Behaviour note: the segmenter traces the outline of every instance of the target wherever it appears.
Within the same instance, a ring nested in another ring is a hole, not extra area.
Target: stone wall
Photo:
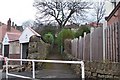
[[[85,65],[85,76],[88,78],[92,78],[96,79],[100,78],[101,79],[102,78],[103,79],[105,78],[114,79],[112,78],[117,79],[119,80],[120,76],[120,69],[119,71],[120,67],[120,63],[109,62],[105,61],[107,62],[92,62],[84,61]],[[80,75],[81,71],[80,69],[80,65],[71,65],[71,68],[75,71],[77,75]],[[64,53],[63,55],[66,60],[79,60],[77,59],[70,54],[68,53]]]
[[[49,52],[50,46],[50,45],[44,42],[39,38],[35,36],[32,36],[30,40],[29,46],[28,50],[29,48],[28,53],[28,59],[32,59],[41,60],[47,59],[46,58]],[[42,63],[38,63],[36,64],[39,68],[40,67]]]
[[[120,63],[116,63],[106,62],[85,62],[85,67],[86,75],[87,77],[91,77],[98,78],[96,77],[101,78],[118,78],[119,80],[120,76],[120,69],[119,71],[120,67]]]
[[[72,53],[71,46],[71,39],[66,39],[64,42],[64,51],[67,53],[72,54],[71,51]]]

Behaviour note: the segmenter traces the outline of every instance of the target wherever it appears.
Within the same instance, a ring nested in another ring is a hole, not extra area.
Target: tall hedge
[[[74,32],[69,29],[63,29],[58,33],[57,38],[57,43],[59,47],[60,51],[63,51],[64,45],[64,40],[67,39],[73,39],[74,37]]]

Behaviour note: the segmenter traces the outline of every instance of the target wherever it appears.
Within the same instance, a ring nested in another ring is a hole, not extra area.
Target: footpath
[[[44,63],[43,66],[42,70],[38,71],[36,71],[36,77],[39,78],[79,78],[79,77],[75,75],[74,71],[71,69],[69,64],[60,64],[56,63],[58,64],[54,63]],[[62,54],[57,53],[53,53],[49,55],[47,59],[50,60],[64,60],[61,55]]]

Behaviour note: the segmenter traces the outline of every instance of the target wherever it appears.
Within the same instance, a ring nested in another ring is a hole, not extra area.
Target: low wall
[[[119,71],[120,67],[120,63],[116,63],[112,62],[114,63],[108,62],[94,62],[84,61],[85,65],[85,76],[88,78],[96,78],[94,79],[98,78],[96,79],[101,78],[105,78],[114,79],[112,78],[117,79],[119,80],[120,76],[120,69]],[[76,73],[76,74],[80,75],[81,71],[80,69],[80,65],[71,65],[71,67]],[[66,60],[79,60],[77,59],[70,54],[66,53],[63,54],[63,55]]]
[[[9,54],[9,58],[16,59],[20,59],[20,54]],[[12,65],[20,65],[20,61],[9,61],[9,64]]]
[[[118,78],[119,80],[120,76],[120,69],[119,71],[120,67],[120,63],[116,63],[104,62],[85,62],[85,66],[86,76],[89,77],[102,78]]]

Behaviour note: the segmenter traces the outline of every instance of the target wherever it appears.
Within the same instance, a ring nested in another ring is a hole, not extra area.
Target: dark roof
[[[97,22],[93,22],[86,24],[91,27],[102,27],[103,25],[103,23],[98,23],[98,24],[97,26]]]
[[[65,28],[79,28],[79,25],[75,24],[69,24],[71,25],[66,25]]]
[[[16,26],[16,29],[21,31],[22,32],[23,31],[23,27],[21,26]]]
[[[113,10],[108,17],[105,17],[105,20],[109,21],[110,20],[113,15],[114,17],[115,12],[120,8],[120,1],[115,8]]]

